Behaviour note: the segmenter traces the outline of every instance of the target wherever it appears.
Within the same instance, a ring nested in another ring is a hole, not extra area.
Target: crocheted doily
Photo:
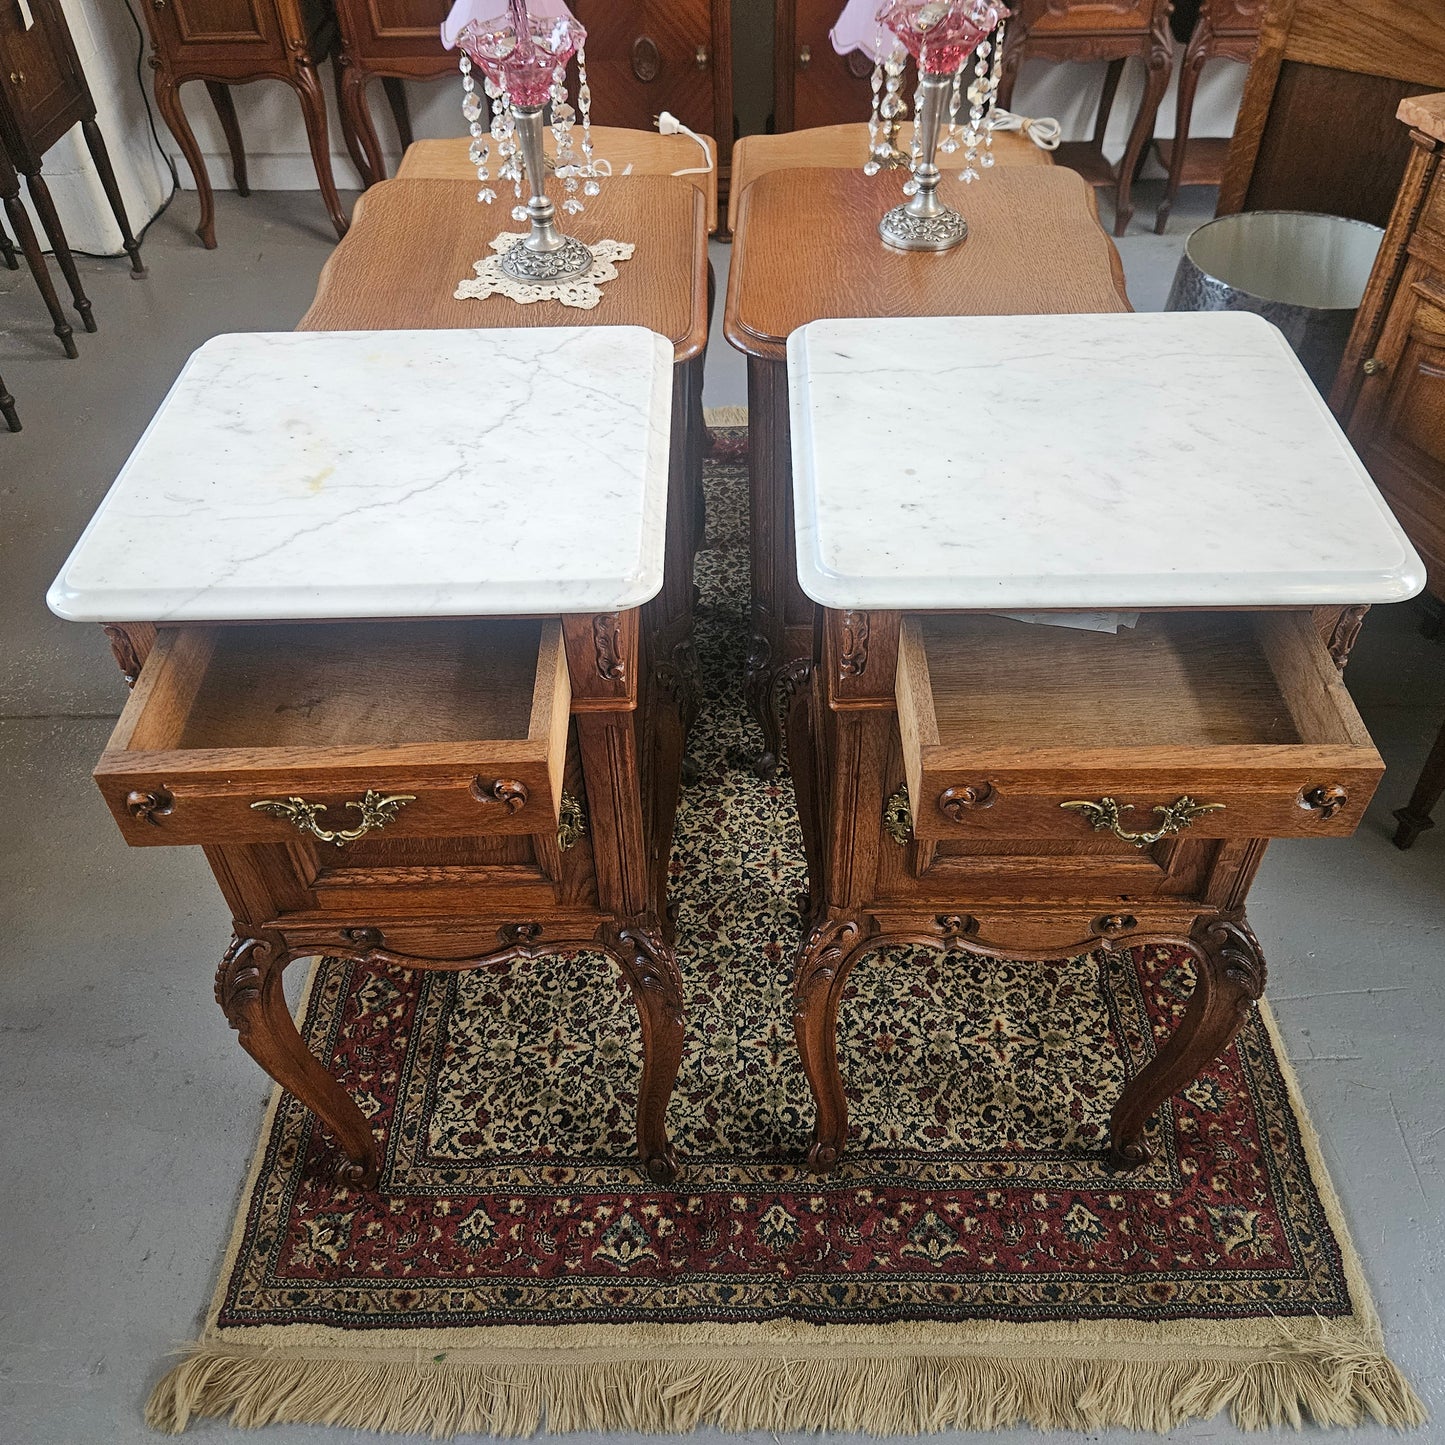
[[[588,244],[594,260],[591,270],[584,276],[562,283],[525,283],[506,275],[501,268],[502,256],[527,233],[498,235],[490,244],[493,254],[474,263],[475,278],[460,281],[454,293],[455,299],[485,299],[497,293],[523,304],[552,299],[575,309],[593,309],[601,299],[600,287],[618,275],[615,263],[631,259],[635,244],[606,240]]]

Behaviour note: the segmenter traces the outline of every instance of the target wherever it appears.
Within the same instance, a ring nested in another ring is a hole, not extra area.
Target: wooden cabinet
[[[836,0],[775,0],[774,103],[774,128],[780,132],[867,120],[872,101],[870,78],[874,66],[870,57],[860,52],[838,56],[828,36],[843,6]],[[916,85],[916,69],[910,58],[902,92],[911,99]]]
[[[11,167],[25,177],[28,192],[87,331],[96,330],[92,306],[86,294],[42,171],[44,155],[72,127],[79,124],[136,275],[144,275],[139,246],[132,233],[102,133],[96,121],[96,108],[59,0],[30,0],[31,23],[27,26],[19,5],[0,6],[0,147],[9,157],[0,157],[0,195],[68,355],[75,356],[71,330],[58,304],[30,225],[15,203],[18,190]],[[7,264],[14,264],[7,238],[5,245]]]
[[[180,86],[190,80],[204,80],[227,140],[238,193],[249,194],[244,144],[229,87],[269,78],[283,81],[297,94],[323,202],[339,236],[344,235],[348,224],[342,212],[331,167],[326,107],[316,67],[334,48],[334,22],[320,0],[153,0],[142,8],[150,33],[157,105],[190,167],[198,192],[201,217],[196,232],[208,249],[216,245],[213,193],[203,157],[180,100]],[[359,156],[358,144],[343,110],[343,128],[351,154]]]
[[[733,117],[730,0],[573,0],[571,8],[588,32],[586,51],[594,121],[601,125],[651,131],[660,112],[669,111],[694,130],[717,139],[720,175],[725,185],[734,126]],[[342,110],[362,141],[368,184],[386,176],[381,149],[364,103],[369,78],[443,78],[457,75],[457,54],[441,49],[437,31],[449,7],[445,0],[334,0],[341,38],[340,81]],[[390,94],[404,148],[412,141],[403,96],[395,89]]]
[[[1445,163],[1445,94],[1406,99],[1399,107],[1399,119],[1409,127],[1409,159],[1396,203],[1330,399],[1355,447],[1424,560],[1435,604],[1445,603]],[[1398,811],[1397,845],[1407,848],[1431,823],[1430,814],[1445,787],[1445,733],[1443,729],[1409,804]]]

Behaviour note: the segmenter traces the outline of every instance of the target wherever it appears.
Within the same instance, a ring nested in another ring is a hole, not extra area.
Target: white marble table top
[[[217,336],[193,354],[47,595],[52,610],[69,620],[165,622],[486,616],[615,610],[640,605],[662,584],[673,370],[672,343],[642,327],[244,334]]]
[[[821,606],[926,610],[1209,608],[1371,604],[1409,598],[1425,585],[1424,567],[1280,332],[1252,313],[1189,313],[817,321],[792,334],[788,348],[798,568],[803,591]]]

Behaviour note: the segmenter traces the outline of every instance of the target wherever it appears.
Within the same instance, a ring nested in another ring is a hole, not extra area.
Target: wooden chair
[[[1250,63],[1257,49],[1265,0],[1201,0],[1196,21],[1186,46],[1180,70],[1174,138],[1155,142],[1168,178],[1165,195],[1156,216],[1155,234],[1162,234],[1181,185],[1218,185],[1222,181],[1230,143],[1229,138],[1190,138],[1190,125],[1199,79],[1206,62],[1217,58]]]
[[[705,164],[697,143],[685,135],[662,136],[656,132],[612,127],[592,126],[596,154],[610,161],[615,177],[626,171],[635,175],[667,176]],[[417,141],[408,146],[397,171],[397,180],[446,179],[476,181],[476,168],[467,157],[470,143],[466,137]],[[711,170],[681,177],[702,192],[705,201],[708,233],[717,232],[719,207],[716,141],[705,135]],[[544,136],[549,158],[555,145],[548,130]]]
[[[1008,27],[999,105],[1009,109],[1020,66],[1026,58],[1041,58],[1053,61],[1108,61],[1092,140],[1063,143],[1054,154],[1056,163],[1078,171],[1093,187],[1115,187],[1115,236],[1123,236],[1133,215],[1132,185],[1153,132],[1156,115],[1172,71],[1172,39],[1169,28],[1170,0],[1021,0]],[[1146,86],[1119,166],[1110,166],[1103,153],[1105,134],[1125,64],[1131,56],[1144,60]]]
[[[861,169],[868,154],[868,134],[866,121],[770,134],[747,135],[734,142],[732,180],[728,201],[728,231],[733,231],[742,192],[750,183],[771,171],[793,169]],[[1033,166],[1052,166],[1052,155],[1018,133],[1000,131],[994,138],[994,151],[998,164]],[[912,122],[900,125],[898,145],[905,151],[911,142]]]

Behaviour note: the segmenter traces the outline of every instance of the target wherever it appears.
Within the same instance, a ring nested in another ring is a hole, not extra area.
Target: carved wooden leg
[[[744,692],[748,711],[762,733],[762,748],[753,764],[753,770],[760,779],[769,780],[775,776],[779,767],[782,749],[781,725],[775,689],[776,675],[772,663],[772,641],[763,631],[754,630],[745,664]]]
[[[637,1113],[638,1155],[647,1174],[657,1184],[671,1184],[678,1175],[678,1162],[667,1135],[666,1112],[680,1066],[684,1039],[684,1010],[682,981],[674,950],[665,942],[657,919],[641,919],[617,931],[609,942],[632,992],[642,1026],[644,1058]]]
[[[82,134],[99,176],[109,204],[123,238],[123,247],[130,259],[133,276],[138,278],[146,276],[146,269],[141,259],[139,244],[132,232],[103,135],[93,115],[81,122]]]
[[[824,856],[821,798],[822,790],[817,743],[814,734],[815,720],[820,723],[827,703],[814,693],[815,670],[811,662],[798,659],[782,672],[779,688],[784,704],[789,769],[793,782],[807,867],[808,883],[805,917],[815,917],[823,905]]]
[[[1402,850],[1410,848],[1420,833],[1435,826],[1430,814],[1445,789],[1445,726],[1442,727],[1408,804],[1394,813],[1399,825],[1393,841]]]
[[[399,77],[387,76],[382,78],[383,90],[387,97],[403,152],[413,144],[413,134],[409,106],[404,83]]]
[[[380,143],[366,98],[367,73],[356,66],[343,51],[336,58],[336,78],[339,112],[342,118],[343,133],[348,136],[348,149],[354,143],[357,149],[352,151],[352,158],[362,176],[364,186],[368,187],[386,178],[386,167]]]
[[[1182,62],[1177,98],[1175,131],[1165,194],[1156,216],[1155,233],[1161,235],[1165,233],[1169,216],[1178,194],[1183,176],[1194,102],[1201,73],[1208,56],[1208,43],[1200,43],[1205,34],[1197,24],[1195,34],[1191,39]]]
[[[295,1026],[284,997],[282,974],[289,960],[269,939],[237,936],[224,957],[216,975],[216,998],[244,1048],[269,1076],[315,1113],[337,1142],[348,1161],[337,1170],[340,1182],[362,1189],[375,1188],[379,1172],[379,1155],[373,1134],[358,1106],[307,1049]]]
[[[94,332],[97,328],[93,315],[92,303],[85,294],[76,264],[42,173],[38,170],[26,175],[27,188],[56,260],[71,290],[74,306],[87,332]]]
[[[53,284],[43,252],[27,213],[16,195],[4,198],[4,206],[30,270],[52,319],[54,332],[61,342],[67,357],[74,359],[79,355],[73,336],[73,329],[66,316]]]
[[[1132,186],[1142,161],[1144,150],[1152,137],[1158,108],[1168,85],[1172,69],[1172,49],[1166,17],[1160,20],[1162,36],[1157,35],[1146,59],[1146,86],[1118,172],[1114,234],[1117,238],[1125,234],[1133,214]]]
[[[223,83],[208,81],[205,84],[220,122],[231,155],[235,188],[238,195],[248,197],[250,192],[244,143],[229,86]]]
[[[1197,981],[1181,1024],[1144,1069],[1127,1086],[1111,1114],[1111,1162],[1123,1169],[1134,1169],[1152,1157],[1143,1135],[1149,1118],[1164,1102],[1191,1083],[1231,1042],[1265,989],[1266,966],[1255,939],[1243,922],[1217,916],[1200,918],[1190,936],[1195,946]]]
[[[333,83],[336,91],[338,112],[343,140],[349,157],[361,180],[363,189],[367,189],[374,181],[351,115],[343,101],[345,67],[349,62],[344,61],[342,54],[339,50],[332,53]]]
[[[325,207],[339,238],[345,237],[349,223],[342,211],[332,170],[325,100],[316,69],[308,60],[297,59],[293,71],[293,84],[299,99],[318,181]]]
[[[9,235],[1,225],[0,228],[0,255],[7,270],[18,270],[19,263],[15,247]]]
[[[197,191],[200,213],[196,234],[207,249],[214,249],[216,244],[214,196],[202,153],[180,102],[178,83],[168,71],[158,68],[155,77],[155,94],[158,107],[166,124],[172,133],[192,174]]]
[[[809,1169],[818,1174],[830,1172],[843,1151],[847,1133],[847,1105],[838,1065],[836,1027],[838,1003],[848,976],[866,940],[861,923],[850,918],[828,919],[813,927],[802,942],[795,959],[793,984],[795,1040],[817,1111],[807,1162]]]
[[[9,394],[4,385],[3,378],[0,378],[0,415],[4,420],[9,430],[13,433],[21,430],[21,424],[15,406],[13,397]]]

